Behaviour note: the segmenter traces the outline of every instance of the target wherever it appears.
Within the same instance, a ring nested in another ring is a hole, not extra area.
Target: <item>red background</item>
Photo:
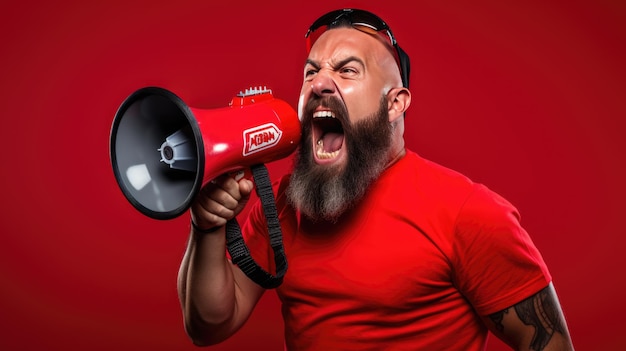
[[[188,215],[169,221],[152,220],[136,212],[123,197],[113,177],[108,154],[110,126],[117,107],[132,91],[151,84],[170,89],[195,108],[223,108],[240,89],[256,85],[269,85],[276,95],[296,107],[304,57],[303,35],[309,23],[327,10],[348,6],[369,8],[388,20],[403,48],[411,54],[413,103],[406,118],[408,146],[431,159],[462,172],[505,196],[521,210],[523,223],[542,252],[550,268],[578,350],[617,350],[626,347],[624,336],[625,238],[624,215],[626,143],[624,139],[626,60],[624,27],[626,8],[623,1],[537,1],[519,2],[413,1],[409,4],[320,1],[310,3],[263,1],[121,1],[93,2],[63,0],[54,2],[35,1],[5,4],[0,14],[0,115],[3,120],[0,231],[0,350],[194,350],[184,333],[176,292],[176,276],[188,231]],[[213,350],[279,350],[282,346],[282,327],[276,295],[268,292],[247,325],[237,335]],[[286,170],[288,159],[269,165],[274,177]],[[503,350],[501,342],[492,340],[489,350]]]

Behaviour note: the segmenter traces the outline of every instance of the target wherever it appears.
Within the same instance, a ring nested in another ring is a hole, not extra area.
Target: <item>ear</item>
[[[410,91],[406,88],[402,87],[397,87],[390,90],[387,95],[388,105],[389,118],[389,122],[393,122],[400,117],[404,115],[405,111],[409,108],[411,101],[411,95]]]

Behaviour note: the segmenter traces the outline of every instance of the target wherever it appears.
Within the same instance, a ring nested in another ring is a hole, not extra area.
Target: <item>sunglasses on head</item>
[[[408,88],[409,83],[410,65],[409,57],[399,46],[388,25],[378,16],[368,11],[356,9],[343,9],[330,12],[317,19],[309,28],[305,35],[307,52],[310,52],[313,45],[326,30],[332,28],[340,26],[343,23],[349,23],[353,28],[372,35],[378,35],[393,48],[393,54],[400,69],[403,85]]]

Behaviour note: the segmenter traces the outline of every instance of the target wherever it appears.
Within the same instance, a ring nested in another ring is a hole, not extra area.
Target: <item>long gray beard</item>
[[[345,167],[338,167],[320,166],[314,162],[311,141],[311,120],[303,121],[302,140],[299,150],[296,156],[296,162],[287,193],[288,198],[292,205],[313,221],[325,220],[331,222],[335,222],[361,199],[369,187],[379,176],[387,165],[391,144],[392,128],[388,120],[388,114],[386,100],[383,95],[378,111],[368,118],[353,124],[347,122],[347,118],[343,119],[345,139],[348,155],[348,159]],[[312,112],[305,115],[311,116]]]

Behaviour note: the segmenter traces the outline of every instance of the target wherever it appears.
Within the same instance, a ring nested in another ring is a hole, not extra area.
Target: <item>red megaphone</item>
[[[156,219],[172,219],[185,212],[202,186],[219,175],[248,168],[253,165],[267,163],[289,156],[297,147],[301,133],[299,119],[294,109],[284,101],[273,97],[271,90],[263,88],[251,88],[235,96],[227,107],[206,110],[191,108],[172,92],[158,87],[146,87],[136,91],[126,98],[115,115],[110,135],[110,156],[116,180],[126,198],[139,212]]]

